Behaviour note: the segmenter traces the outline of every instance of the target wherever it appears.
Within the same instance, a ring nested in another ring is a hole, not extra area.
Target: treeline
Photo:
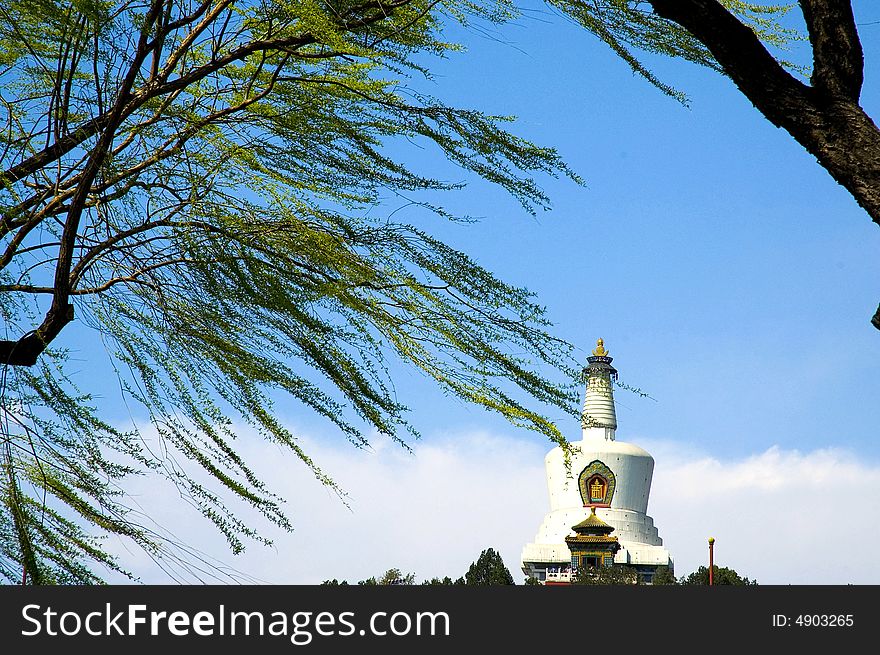
[[[580,571],[571,583],[585,585],[612,585],[629,584],[633,585],[646,584],[644,577],[638,570],[633,567],[625,565],[615,565],[611,567],[592,568]],[[701,565],[696,571],[676,579],[670,567],[657,567],[650,584],[657,585],[709,585],[709,571],[707,567]],[[726,585],[744,586],[758,585],[757,581],[739,575],[735,570],[725,567],[713,566],[713,585]],[[525,584],[541,584],[536,579],[528,578]]]
[[[470,566],[465,574],[455,579],[448,576],[426,579],[419,585],[514,585],[514,579],[499,553],[492,548],[487,548]],[[581,585],[634,585],[645,584],[644,578],[636,568],[625,565],[616,565],[609,567],[591,568],[580,572],[571,583]],[[669,567],[659,567],[653,575],[652,585],[709,585],[709,569],[701,565],[697,570],[687,575],[676,578]],[[391,568],[381,575],[357,581],[356,585],[417,585],[415,573],[403,573],[397,568]],[[735,570],[725,567],[713,566],[713,585],[757,586],[757,581],[738,574]],[[347,580],[323,580],[322,585],[337,586],[350,585]],[[541,585],[537,579],[530,577],[525,579],[525,585]]]
[[[668,569],[664,567],[655,574],[654,584],[704,585],[709,585],[709,568],[701,565],[697,570],[686,576],[676,579]],[[734,570],[726,567],[719,567],[717,565],[713,567],[713,585],[758,586],[757,580],[741,576]],[[658,583],[657,576],[663,574]]]
[[[431,578],[420,583],[422,585],[514,585],[514,580],[499,553],[492,548],[488,548],[482,552],[476,561],[472,562],[467,572],[454,580],[448,576]],[[356,585],[415,585],[415,573],[403,574],[400,569],[393,568],[378,577],[372,577],[358,581]],[[333,579],[322,581],[322,585],[337,586],[350,584],[344,580]]]

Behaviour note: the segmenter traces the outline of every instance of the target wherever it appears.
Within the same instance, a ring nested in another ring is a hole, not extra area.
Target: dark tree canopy
[[[657,568],[652,578],[652,584],[656,586],[663,585],[674,585],[677,581],[670,567],[666,566],[662,566]]]
[[[463,576],[453,581],[449,576],[445,576],[443,578],[435,577],[424,581],[420,584],[427,586],[443,586],[462,585],[466,583]]]
[[[415,576],[413,573],[403,574],[400,569],[395,568],[391,568],[379,577],[372,576],[366,579],[358,581],[356,585],[365,586],[410,586],[414,584]],[[321,584],[323,586],[349,586],[348,581],[335,579],[324,580]]]
[[[378,578],[374,577],[359,581],[357,584],[363,586],[411,586],[415,584],[415,576],[413,573],[403,574],[398,568],[393,568],[388,570]]]
[[[726,567],[720,567],[713,565],[713,585],[721,585],[752,586],[759,584],[756,580],[751,580],[747,577],[741,576],[734,570]],[[700,566],[697,570],[688,575],[681,578],[680,584],[685,585],[709,585],[709,569],[705,566]]]
[[[643,584],[642,579],[637,570],[631,566],[623,565],[611,565],[613,566],[584,567],[578,570],[576,577],[572,580],[572,584],[579,585],[636,585]]]
[[[471,564],[465,575],[465,581],[467,585],[513,585],[514,581],[501,556],[491,547],[482,552],[477,560]]]

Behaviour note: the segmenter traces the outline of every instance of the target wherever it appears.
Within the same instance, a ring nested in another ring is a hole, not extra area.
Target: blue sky
[[[606,339],[625,381],[649,392],[657,403],[630,396],[620,397],[622,419],[633,432],[663,431],[722,455],[743,456],[769,442],[790,448],[824,447],[830,440],[877,458],[879,341],[868,321],[880,298],[880,231],[847,193],[788,134],[771,126],[725,78],[686,63],[651,60],[657,73],[690,96],[689,109],[658,92],[581,29],[558,16],[544,12],[539,20],[527,17],[501,29],[494,40],[464,33],[470,53],[446,60],[437,70],[436,90],[448,99],[492,112],[517,114],[516,131],[542,144],[553,145],[587,182],[582,188],[567,180],[542,180],[554,207],[532,219],[500,191],[474,181],[466,191],[444,197],[446,206],[483,218],[477,225],[437,225],[436,232],[509,281],[529,287],[547,307],[560,335],[579,346],[584,358],[598,335]],[[487,419],[468,410],[454,411],[439,396],[423,404],[420,389],[417,422],[433,421],[433,407],[444,420],[483,425]],[[864,105],[869,111],[878,105],[874,72],[880,53],[870,47],[876,25],[863,27],[867,63]]]
[[[689,108],[659,93],[583,30],[543,8],[499,29],[492,38],[456,29],[451,33],[469,49],[433,66],[437,81],[425,89],[451,103],[518,117],[512,131],[557,150],[587,184],[583,188],[568,180],[542,179],[554,208],[532,218],[504,193],[451,168],[428,151],[419,154],[430,173],[470,181],[467,189],[442,197],[447,208],[482,218],[477,224],[453,225],[423,217],[430,229],[509,282],[529,287],[546,307],[559,335],[577,345],[583,360],[598,336],[604,338],[623,380],[650,393],[651,400],[618,391],[619,439],[647,447],[657,459],[650,509],[682,575],[701,565],[706,536],[718,537],[718,561],[764,583],[880,582],[876,575],[841,561],[816,570],[826,546],[815,520],[821,512],[839,512],[840,528],[856,541],[875,540],[880,486],[880,334],[868,322],[880,299],[880,229],[788,134],[771,126],[725,78],[688,64],[650,59],[654,72],[689,95]],[[364,578],[396,565],[423,577],[461,574],[483,547],[498,547],[519,581],[519,548],[533,537],[547,505],[541,458],[549,447],[543,440],[441,394],[411,372],[395,369],[401,398],[411,406],[413,422],[424,435],[413,457],[380,444],[373,452],[356,451],[330,427],[291,405],[278,408],[319,455],[318,462],[352,494],[350,511],[319,487],[292,458],[280,471],[275,451],[256,443],[244,446],[285,490],[296,533],[278,536],[275,551],[253,546],[243,558],[233,559],[181,509],[158,511],[171,530],[258,579],[279,582],[315,582],[328,577]],[[862,26],[867,61],[863,107],[880,117],[880,24]],[[451,534],[447,552],[427,554],[417,544],[428,528]],[[364,557],[350,562],[337,553],[342,536],[355,534],[364,542]],[[789,553],[768,558],[761,545],[768,535],[792,537]],[[860,1],[859,23],[880,20],[880,9]],[[148,582],[167,579],[145,560],[135,568]],[[575,420],[557,414],[570,439],[579,438]]]

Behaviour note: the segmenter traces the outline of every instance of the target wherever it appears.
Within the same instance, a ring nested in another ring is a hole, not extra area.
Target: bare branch
[[[863,82],[864,57],[853,14],[852,4],[850,0],[799,0],[813,48],[813,70],[811,81],[813,86],[829,96],[845,96],[854,101],[858,100]]]

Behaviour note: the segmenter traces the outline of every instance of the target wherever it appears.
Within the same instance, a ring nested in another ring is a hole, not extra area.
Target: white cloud
[[[880,541],[880,500],[880,465],[861,461],[851,452],[830,448],[810,452],[786,451],[775,446],[762,453],[737,461],[725,462],[703,455],[688,459],[684,452],[664,460],[657,450],[651,510],[676,561],[676,572],[682,575],[707,562],[709,536],[715,537],[715,562],[766,584],[878,584],[880,575],[864,556]]]
[[[484,547],[499,550],[518,583],[522,581],[518,560],[522,546],[533,539],[548,505],[542,458],[548,447],[538,439],[529,442],[478,432],[467,434],[434,434],[417,443],[413,455],[390,443],[379,442],[372,452],[308,439],[302,447],[349,492],[350,509],[312,477],[295,458],[258,439],[243,440],[241,448],[272,489],[286,498],[294,533],[274,532],[275,548],[252,545],[238,558],[223,550],[220,536],[179,502],[173,492],[143,481],[138,488],[152,514],[182,541],[189,542],[259,580],[276,583],[317,583],[326,578],[358,580],[394,567],[416,574],[418,580],[435,576],[461,576]],[[676,562],[676,574],[685,575],[707,561],[707,536],[716,537],[715,562],[765,584],[880,583],[880,575],[862,556],[880,540],[877,518],[880,487],[880,466],[859,461],[851,452],[829,449],[803,453],[775,448],[739,461],[722,461],[677,443],[641,441],[657,460],[649,510]],[[145,558],[135,553],[133,568],[147,582],[170,581]]]

